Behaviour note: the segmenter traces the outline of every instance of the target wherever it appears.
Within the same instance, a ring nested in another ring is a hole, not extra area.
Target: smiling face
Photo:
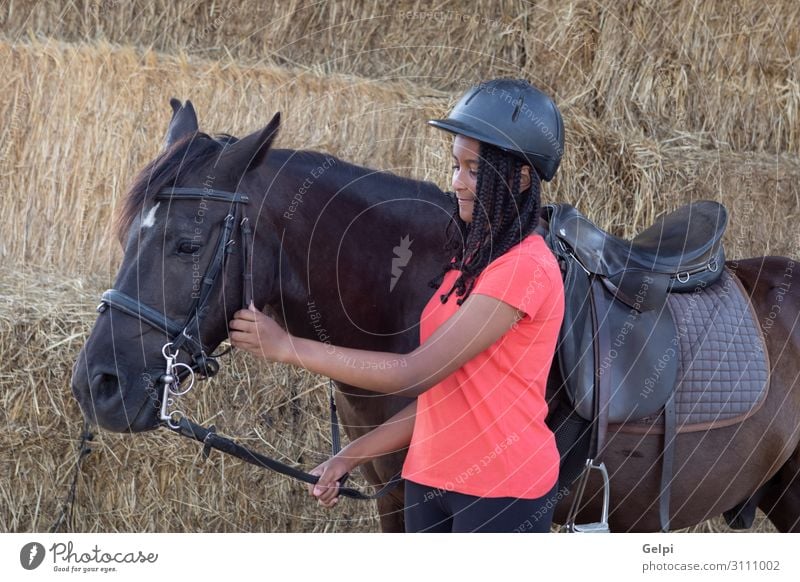
[[[452,149],[453,170],[452,181],[452,188],[457,198],[460,218],[466,223],[472,223],[475,205],[480,155],[480,141],[460,134],[455,136]],[[520,191],[524,192],[529,188],[531,183],[529,166],[523,165],[521,169],[520,184]]]
[[[475,201],[479,160],[480,142],[475,139],[461,135],[456,135],[453,143],[452,154],[453,164],[452,187],[458,200],[459,214],[464,223],[472,223]]]

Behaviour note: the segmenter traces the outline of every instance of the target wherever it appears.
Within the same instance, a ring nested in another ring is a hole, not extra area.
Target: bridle
[[[228,351],[210,355],[206,353],[201,337],[201,326],[210,309],[209,301],[219,275],[223,272],[227,257],[235,247],[234,228],[238,223],[241,234],[243,293],[242,305],[246,308],[252,300],[252,266],[250,262],[252,251],[252,229],[242,207],[250,202],[246,194],[203,188],[182,188],[174,187],[160,190],[153,199],[171,201],[184,200],[194,200],[228,202],[231,208],[223,220],[214,255],[200,281],[200,288],[194,295],[194,300],[183,323],[178,323],[165,314],[114,288],[104,292],[97,310],[101,313],[111,307],[138,319],[172,338],[161,351],[168,362],[172,359],[172,366],[167,366],[165,377],[177,372],[181,378],[199,372],[205,379],[214,376],[219,370],[217,358]],[[175,362],[181,349],[188,353],[191,365]]]
[[[171,338],[162,348],[162,354],[165,359],[165,370],[157,382],[162,386],[160,412],[161,424],[181,435],[202,442],[206,457],[213,448],[255,465],[273,470],[311,484],[316,483],[319,478],[253,451],[217,434],[213,426],[207,428],[190,421],[180,410],[170,410],[178,397],[190,391],[194,385],[196,372],[205,378],[213,377],[219,370],[218,358],[231,350],[208,355],[201,339],[202,324],[210,309],[211,294],[236,243],[234,230],[238,224],[241,238],[242,272],[242,306],[247,309],[253,299],[252,255],[253,241],[252,229],[242,207],[250,202],[246,194],[203,188],[189,188],[169,187],[158,192],[154,200],[201,200],[227,202],[231,208],[223,220],[213,257],[201,281],[201,286],[183,323],[178,323],[165,314],[118,290],[112,288],[104,292],[97,310],[101,313],[111,308],[138,319]],[[374,494],[368,495],[352,488],[340,486],[338,494],[358,499],[373,499],[384,496],[402,480],[399,473]],[[339,452],[339,430],[331,380],[330,384],[331,432],[334,456]],[[191,363],[185,364],[177,361],[181,349],[187,353]],[[190,377],[189,385],[182,389],[181,382]],[[342,485],[347,478],[346,474],[340,481]]]

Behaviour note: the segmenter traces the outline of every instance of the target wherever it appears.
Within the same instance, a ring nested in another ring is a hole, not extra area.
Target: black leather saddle
[[[549,226],[544,238],[560,262],[564,277],[566,306],[556,359],[563,383],[579,415],[589,421],[603,416],[607,422],[622,423],[658,413],[675,387],[678,365],[677,358],[664,357],[676,340],[676,329],[665,300],[669,293],[699,292],[719,278],[725,261],[722,239],[727,223],[727,212],[724,206],[714,201],[700,201],[682,207],[662,217],[631,240],[625,240],[602,230],[572,206],[565,204],[544,206],[542,216]]]
[[[665,215],[631,240],[624,240],[599,228],[575,208],[566,204],[544,206],[541,217],[549,224],[544,237],[561,265],[565,290],[565,313],[549,382],[551,391],[565,390],[572,405],[559,426],[552,426],[562,456],[561,483],[569,488],[579,473],[584,484],[590,468],[605,468],[601,462],[609,423],[622,424],[659,414],[664,416],[664,443],[659,510],[662,530],[668,531],[670,519],[669,502],[676,431],[675,394],[679,365],[677,328],[667,301],[670,293],[699,293],[721,277],[725,260],[722,239],[727,223],[727,211],[720,203],[701,200]],[[584,431],[582,423],[591,423],[591,431]],[[582,497],[582,485],[575,501]]]
[[[721,240],[727,224],[727,212],[724,206],[714,201],[699,201],[682,207],[662,217],[651,226],[629,241],[615,236],[601,229],[572,206],[565,204],[547,207],[545,219],[555,226],[554,238],[561,242],[562,250],[571,253],[589,274],[605,277],[621,291],[616,299],[627,300],[632,299],[632,293],[640,289],[644,277],[656,281],[656,290],[651,287],[642,309],[661,306],[667,293],[693,291],[699,284],[708,285],[719,277],[724,258]]]

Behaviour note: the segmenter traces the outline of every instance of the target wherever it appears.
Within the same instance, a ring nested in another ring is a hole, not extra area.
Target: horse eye
[[[196,254],[200,250],[201,246],[199,243],[191,241],[181,241],[178,246],[178,253],[183,254]]]

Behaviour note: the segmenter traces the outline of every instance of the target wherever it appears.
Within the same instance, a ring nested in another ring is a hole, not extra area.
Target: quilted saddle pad
[[[668,296],[668,305],[676,327],[676,337],[672,347],[665,351],[664,357],[677,357],[679,361],[675,399],[678,433],[712,429],[738,423],[756,412],[766,398],[769,382],[769,360],[761,326],[744,289],[733,273],[726,267],[719,280],[706,288],[689,293],[673,293]],[[627,432],[662,432],[663,415],[655,415],[638,421],[614,426],[609,429]]]

